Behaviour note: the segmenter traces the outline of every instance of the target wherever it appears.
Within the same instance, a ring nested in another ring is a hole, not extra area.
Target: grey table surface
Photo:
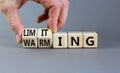
[[[22,45],[18,45],[15,38],[14,34],[10,28],[7,21],[2,13],[0,13],[0,25],[1,23],[0,32],[0,73],[120,73],[120,29],[119,31],[120,23],[120,5],[120,1],[118,0],[70,0],[70,8],[67,22],[65,26],[60,32],[79,31],[83,31],[81,32],[88,31],[95,31],[98,33],[99,37],[99,41],[98,43],[99,45],[97,49],[49,49],[51,48],[43,49],[26,49],[22,48]],[[33,2],[27,2],[25,6],[21,8],[19,12],[25,27],[38,28],[46,27],[47,21],[42,23],[39,25],[35,22],[38,15],[42,13],[43,13],[43,7],[38,5]]]

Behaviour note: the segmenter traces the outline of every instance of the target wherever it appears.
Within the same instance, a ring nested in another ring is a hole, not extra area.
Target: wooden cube
[[[26,48],[37,48],[37,29],[35,28],[28,28],[24,29],[24,32],[22,34],[22,39],[23,47]]]
[[[68,48],[82,48],[82,33],[80,32],[68,32]]]
[[[52,31],[50,29],[46,28],[40,28],[42,29],[38,29],[38,41],[37,39],[38,43],[38,47],[41,48],[48,48],[52,47]]]
[[[98,45],[98,36],[96,32],[83,32],[83,47],[86,48],[96,48]]]
[[[56,32],[58,33],[54,33],[53,36],[53,48],[67,48],[67,33],[65,32]]]

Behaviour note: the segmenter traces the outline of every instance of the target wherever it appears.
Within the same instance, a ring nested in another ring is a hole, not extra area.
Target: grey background
[[[23,49],[22,46],[17,44],[14,34],[11,30],[6,19],[2,13],[0,13],[0,25],[1,23],[0,32],[0,73],[120,73],[120,30],[119,32],[120,24],[120,0],[70,0],[70,8],[67,22],[65,26],[60,32],[79,31],[95,31],[98,33],[99,37],[99,47],[96,49]],[[40,5],[37,4],[33,2],[29,2],[25,4],[25,6],[21,8],[19,12],[20,14],[25,27],[38,28],[46,27],[47,21],[40,24],[40,25],[36,23],[36,18],[42,13],[43,13],[44,8]]]

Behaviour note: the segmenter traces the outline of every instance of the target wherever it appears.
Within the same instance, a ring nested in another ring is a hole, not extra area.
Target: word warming
[[[50,29],[46,28],[37,29],[35,28],[27,28],[25,29],[24,30],[24,31],[22,35],[22,39],[23,47],[26,48],[97,48],[98,44],[98,34],[95,32],[67,32],[69,33],[65,32],[61,32],[53,33],[52,32]]]

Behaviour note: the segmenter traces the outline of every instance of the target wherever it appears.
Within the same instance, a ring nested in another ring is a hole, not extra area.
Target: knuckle
[[[70,7],[70,2],[69,1],[66,2],[68,7],[69,5]]]
[[[11,29],[15,32],[16,30],[15,29],[15,25],[11,24],[10,25]]]
[[[70,4],[69,1],[65,1],[63,4],[64,7],[69,7]]]
[[[0,9],[3,13],[6,9],[6,7],[4,2],[0,2]]]
[[[0,8],[2,12],[6,12],[8,9],[15,8],[15,3],[14,2],[12,3],[13,2],[3,1],[5,2],[1,2],[0,5],[1,3]]]
[[[61,8],[62,7],[62,3],[61,2],[57,2],[56,4],[55,2],[55,7],[57,8]]]

